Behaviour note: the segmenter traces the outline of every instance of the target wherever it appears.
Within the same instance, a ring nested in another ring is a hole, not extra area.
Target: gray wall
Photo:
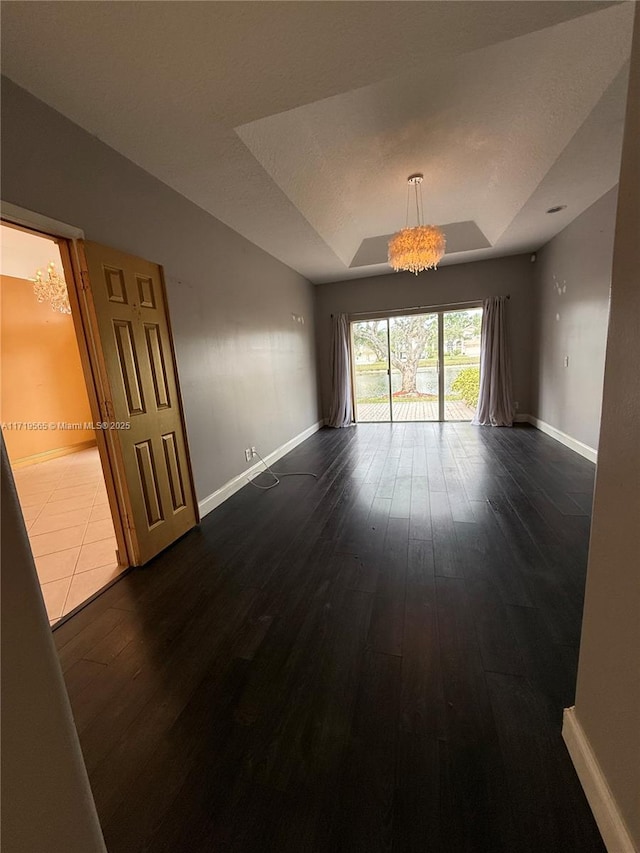
[[[164,265],[197,494],[201,500],[246,467],[242,449],[255,444],[263,456],[319,420],[314,343],[313,287],[303,278],[7,80],[2,80],[2,200],[84,229],[87,237]],[[3,695],[11,698],[3,709],[3,850],[19,853],[89,853],[105,851],[28,543],[8,471],[2,476],[2,583]],[[306,324],[295,323],[290,314],[303,315]]]
[[[640,217],[640,11],[637,7],[614,248],[609,332],[606,355],[601,431],[577,686],[575,712],[629,832],[636,850],[640,850],[640,671],[638,656],[640,645],[640,386],[637,369],[640,362],[640,289],[637,284],[640,267],[640,245],[638,229]]]
[[[435,271],[427,271],[416,276],[410,273],[396,273],[368,278],[318,285],[316,296],[316,315],[318,354],[324,415],[328,414],[331,384],[331,314],[394,311],[420,306],[434,306],[479,300],[492,295],[511,295],[507,308],[511,350],[514,398],[519,404],[519,413],[528,413],[530,402],[531,318],[532,309],[531,294],[532,265],[528,254],[442,267]]]
[[[534,270],[535,315],[532,367],[532,415],[594,449],[598,446],[605,350],[607,334],[617,188],[613,188],[540,250]],[[569,362],[566,368],[563,362],[568,355]]]
[[[164,265],[189,441],[198,498],[203,499],[246,468],[243,449],[255,445],[263,456],[318,421],[312,287],[306,280],[5,78],[2,82],[2,199],[83,229],[86,237]],[[291,314],[304,316],[304,325],[294,321]]]

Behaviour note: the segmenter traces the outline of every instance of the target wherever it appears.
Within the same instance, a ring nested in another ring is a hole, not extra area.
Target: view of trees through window
[[[479,385],[479,361],[482,308],[472,308],[438,313],[418,314],[352,323],[352,339],[354,354],[357,418],[361,420],[470,420],[475,410]],[[442,353],[439,352],[439,330],[442,324]],[[444,396],[440,407],[441,391]],[[443,372],[440,380],[439,369]]]

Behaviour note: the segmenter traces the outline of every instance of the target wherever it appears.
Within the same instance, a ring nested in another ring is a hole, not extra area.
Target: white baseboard
[[[262,462],[257,462],[230,480],[221,487],[198,503],[199,510],[201,518],[208,514],[247,484],[247,479],[264,468]],[[281,458],[324,426],[324,420],[320,420],[281,446],[265,457],[265,461],[270,465]]]
[[[601,768],[586,736],[575,714],[575,707],[564,709],[562,735],[601,834],[608,853],[638,853],[611,792]]]
[[[572,437],[549,424],[531,415],[527,415],[526,420],[531,424],[538,429],[594,463],[597,463],[597,450]]]

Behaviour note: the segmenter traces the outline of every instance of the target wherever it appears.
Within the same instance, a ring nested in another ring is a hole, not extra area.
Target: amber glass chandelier
[[[37,270],[35,278],[29,280],[33,282],[34,293],[38,303],[49,302],[53,310],[65,314],[71,314],[71,309],[69,301],[67,287],[63,277],[57,273],[54,262],[49,262],[45,279],[41,269]]]
[[[388,244],[388,260],[391,267],[397,271],[405,270],[416,274],[426,269],[435,269],[445,252],[446,239],[442,230],[435,225],[423,225],[423,212],[421,186],[423,179],[423,174],[414,174],[408,177],[407,202],[407,212],[405,228],[393,235]],[[411,190],[412,186],[414,190],[417,225],[409,228],[409,211]]]

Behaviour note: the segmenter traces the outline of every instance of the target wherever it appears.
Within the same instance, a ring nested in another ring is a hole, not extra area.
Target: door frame
[[[393,404],[391,378],[390,320],[395,317],[403,317],[418,314],[436,314],[438,318],[437,372],[438,376],[438,419],[423,421],[398,421],[398,423],[456,423],[461,421],[445,421],[445,400],[444,396],[445,384],[444,343],[444,314],[452,312],[475,308],[483,309],[483,301],[480,299],[467,302],[430,306],[418,306],[406,309],[399,309],[348,314],[349,330],[349,345],[351,353],[351,387],[354,421],[358,423],[356,418],[355,357],[353,343],[353,327],[355,323],[378,320],[384,320],[387,324],[387,368],[389,392],[389,412],[390,416],[388,421],[379,421],[379,423],[395,423],[393,416]],[[376,423],[366,421],[360,423]]]
[[[76,241],[85,237],[82,229],[0,201],[0,220],[9,226],[54,240],[59,248],[72,311],[72,317],[92,418],[95,423],[110,420],[108,405],[109,396],[105,392],[104,372],[100,364],[100,349],[96,343],[89,314],[89,309],[81,274]],[[122,485],[115,438],[112,430],[95,430],[95,437],[104,475],[109,504],[116,536],[119,567],[125,569],[135,564],[135,551],[125,501],[126,490]]]

